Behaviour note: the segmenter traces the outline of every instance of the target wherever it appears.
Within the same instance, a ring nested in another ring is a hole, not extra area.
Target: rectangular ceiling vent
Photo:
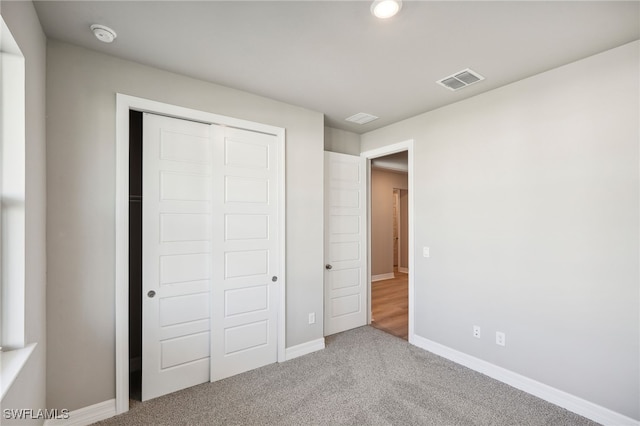
[[[379,117],[370,114],[364,113],[358,113],[345,119],[345,121],[353,122],[362,125],[373,121],[379,118]]]
[[[485,79],[485,78],[476,72],[470,69],[465,69],[442,79],[436,82],[439,84],[453,91],[456,91]]]

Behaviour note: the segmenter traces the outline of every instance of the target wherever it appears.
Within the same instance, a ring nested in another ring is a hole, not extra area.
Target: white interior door
[[[213,150],[209,125],[149,114],[145,114],[143,128],[143,324],[142,401],[208,381],[210,376],[210,290],[212,275],[212,160]]]
[[[214,237],[214,256],[212,304],[211,381],[217,380],[277,361],[277,337],[278,303],[281,290],[280,251],[279,191],[280,155],[277,136],[226,127],[213,126],[212,130],[215,141],[213,207],[215,212],[213,233]]]
[[[361,157],[330,152],[325,152],[325,296],[324,329],[326,336],[367,324],[367,295],[366,194],[366,171]]]

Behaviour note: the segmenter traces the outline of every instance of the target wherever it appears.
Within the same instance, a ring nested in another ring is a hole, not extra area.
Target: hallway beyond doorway
[[[397,268],[394,268],[395,278],[391,279],[378,281],[371,283],[371,307],[372,317],[371,326],[408,341],[408,274],[398,272]]]

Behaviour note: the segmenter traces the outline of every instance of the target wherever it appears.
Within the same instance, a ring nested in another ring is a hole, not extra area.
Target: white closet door
[[[145,113],[143,133],[143,332],[142,401],[208,381],[210,376],[210,291],[212,276],[212,158],[213,150],[209,125]]]
[[[366,175],[361,157],[330,152],[325,152],[325,291],[324,334],[329,335],[361,326],[367,324],[367,309],[366,202]]]
[[[276,136],[226,127],[212,126],[212,133],[215,144],[213,171],[214,175],[213,208],[215,212],[213,232],[214,240],[212,306],[211,380],[217,380],[277,361],[277,334],[278,306],[281,278],[279,248],[280,223],[278,213],[280,195],[278,181],[280,166],[280,153]]]

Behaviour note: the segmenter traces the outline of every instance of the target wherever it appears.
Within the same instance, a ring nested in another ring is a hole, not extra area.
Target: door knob
[[[327,270],[331,270],[332,269],[332,265],[330,264],[326,264],[325,267]]]
[[[277,276],[273,276],[272,278],[272,282],[277,282],[278,278]]]
[[[152,290],[147,293],[147,294],[149,298],[153,298],[156,294],[156,292]]]

